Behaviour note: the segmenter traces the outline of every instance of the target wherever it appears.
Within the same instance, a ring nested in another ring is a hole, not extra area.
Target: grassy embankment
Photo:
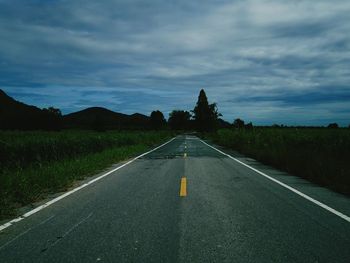
[[[158,144],[164,142],[171,137],[171,133],[166,131],[124,132],[111,131],[102,133],[85,131],[63,131],[61,132],[0,132],[0,219],[15,215],[16,208],[39,200],[51,193],[64,190],[72,186],[73,182],[97,173],[114,163],[129,158],[145,151]]]
[[[321,185],[326,186],[336,191],[350,195],[350,129],[307,129],[285,128],[255,128],[252,130],[224,129],[207,136],[214,142],[218,144],[238,151],[246,155],[285,171]]]

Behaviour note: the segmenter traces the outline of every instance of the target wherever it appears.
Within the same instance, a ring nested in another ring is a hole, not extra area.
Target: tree
[[[158,130],[162,128],[166,125],[166,121],[164,117],[163,113],[158,110],[154,111],[153,111],[150,116],[150,120],[152,129],[154,129]]]
[[[245,125],[245,129],[250,130],[254,129],[253,128],[253,126],[252,122],[249,122],[249,123]]]
[[[235,119],[233,123],[233,127],[236,128],[240,129],[244,128],[245,122],[239,118],[238,118],[236,119]]]
[[[40,120],[41,124],[42,124],[44,129],[53,131],[57,131],[62,129],[62,114],[60,109],[52,107],[48,107],[43,109],[44,116],[42,120]]]
[[[193,111],[196,128],[199,131],[211,131],[216,129],[219,116],[221,116],[222,115],[218,112],[216,103],[210,104],[209,105],[208,100],[204,90],[202,89],[199,94],[197,103]]]
[[[178,130],[185,130],[189,129],[190,123],[191,114],[187,111],[179,110],[174,110],[169,114],[169,118],[168,122],[171,129]]]
[[[331,128],[338,128],[339,127],[337,123],[331,123],[326,127]]]
[[[59,117],[63,116],[62,115],[61,110],[57,108],[51,107],[47,107],[49,108],[44,108],[44,110],[45,110],[54,116]]]

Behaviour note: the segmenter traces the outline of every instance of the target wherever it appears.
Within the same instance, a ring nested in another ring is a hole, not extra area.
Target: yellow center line
[[[182,177],[181,179],[180,188],[180,197],[184,197],[187,196],[187,182],[186,177]]]

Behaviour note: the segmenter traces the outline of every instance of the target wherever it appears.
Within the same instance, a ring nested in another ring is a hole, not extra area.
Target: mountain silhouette
[[[114,112],[105,108],[99,107],[93,107],[65,115],[58,120],[57,116],[53,116],[46,110],[17,101],[9,96],[2,90],[0,88],[0,129],[11,130],[34,130],[39,129],[48,130],[57,129],[57,125],[53,125],[53,121],[60,121],[59,126],[68,129],[121,129],[144,129],[149,127],[150,117],[137,113],[130,115]]]
[[[105,129],[143,129],[148,127],[149,123],[149,117],[138,113],[130,115],[115,112],[102,107],[92,107],[80,111],[68,114],[63,117],[64,126],[67,128],[75,128],[90,129],[88,128],[96,129],[100,128]]]
[[[44,129],[48,130],[52,120],[52,116],[48,112],[37,107],[25,104],[14,99],[7,95],[4,91],[0,89],[0,129],[14,129],[23,130]]]

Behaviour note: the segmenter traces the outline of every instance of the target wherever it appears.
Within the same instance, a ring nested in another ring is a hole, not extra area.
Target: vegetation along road
[[[6,224],[1,226],[0,239],[0,262],[350,262],[350,203],[348,197],[309,183],[303,179],[287,175],[233,152],[223,152],[194,136],[185,135],[178,136],[162,146],[137,158],[116,167],[107,174],[102,174],[93,178],[91,182],[83,185]]]

